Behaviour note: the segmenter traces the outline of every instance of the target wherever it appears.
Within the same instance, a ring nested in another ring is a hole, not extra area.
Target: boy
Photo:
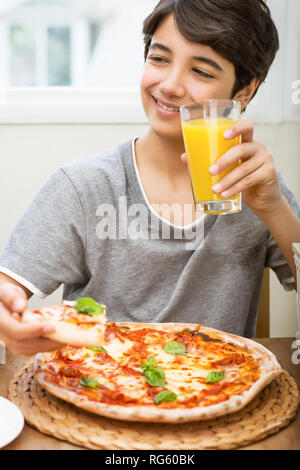
[[[143,106],[149,120],[149,130],[145,136],[130,140],[101,155],[80,160],[55,171],[17,224],[0,259],[1,283],[0,337],[14,353],[31,355],[39,351],[54,349],[59,346],[41,337],[47,330],[35,325],[21,326],[10,317],[12,311],[24,311],[29,295],[47,296],[63,283],[65,300],[89,296],[108,305],[109,319],[114,321],[193,322],[250,337],[254,334],[262,275],[265,266],[271,267],[286,288],[292,288],[295,274],[291,243],[300,240],[300,212],[295,199],[276,172],[272,157],[262,144],[254,141],[252,123],[245,121],[236,124],[225,137],[243,136],[243,142],[222,156],[210,170],[214,175],[241,158],[242,164],[223,179],[214,190],[225,198],[242,191],[244,204],[242,212],[226,216],[195,214],[188,170],[185,164],[184,149],[179,113],[180,105],[215,98],[229,98],[241,101],[244,110],[265,78],[278,48],[278,36],[267,7],[262,0],[161,0],[144,24],[145,46],[145,68],[141,84]],[[145,216],[141,223],[139,236],[114,236],[110,227],[105,238],[100,218],[113,206],[119,226],[123,227],[121,201],[126,200],[129,220],[137,206]],[[186,242],[199,227],[203,227],[205,238],[192,250],[186,249]],[[178,210],[166,216],[162,209],[173,206]],[[170,231],[169,239],[162,236],[167,227]],[[185,214],[179,225],[178,213]],[[186,206],[191,209],[186,216]]]

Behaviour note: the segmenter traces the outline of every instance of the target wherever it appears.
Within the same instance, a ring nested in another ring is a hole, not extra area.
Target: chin
[[[155,134],[162,138],[175,140],[178,141],[182,141],[183,139],[182,129],[180,121],[178,122],[180,123],[168,122],[166,121],[164,122],[160,120],[159,121],[155,119],[149,119],[149,124],[152,131]]]
[[[181,127],[179,127],[179,129],[170,128],[170,126],[161,124],[152,124],[150,121],[150,127],[153,133],[161,138],[170,139],[178,141],[178,140],[182,141],[183,137]]]

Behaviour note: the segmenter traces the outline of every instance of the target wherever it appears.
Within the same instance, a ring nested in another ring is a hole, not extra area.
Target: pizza
[[[47,338],[57,342],[79,346],[89,346],[94,347],[103,345],[104,339],[104,332],[106,320],[106,306],[98,303],[93,298],[82,298],[75,301],[66,301],[59,305],[49,306],[39,309],[31,311],[27,310],[22,313],[13,313],[13,317],[23,323],[42,322],[55,326],[55,332],[45,335]]]
[[[246,405],[261,390],[282,371],[275,356],[265,348],[251,340],[195,324],[173,323],[150,323],[106,322],[103,347],[82,347],[67,345],[56,351],[37,354],[34,360],[34,375],[39,384],[50,393],[87,411],[119,420],[179,423],[183,422],[208,419],[237,411]]]

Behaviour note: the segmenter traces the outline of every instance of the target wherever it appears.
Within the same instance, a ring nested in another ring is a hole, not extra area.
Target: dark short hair
[[[264,81],[271,65],[279,48],[279,39],[276,27],[271,17],[270,11],[264,0],[160,0],[152,12],[144,21],[143,29],[145,48],[145,60],[146,60],[153,35],[160,22],[169,15],[173,14],[175,23],[180,33],[188,40],[212,47],[218,53],[232,63],[235,68],[236,80],[233,91],[232,96],[256,79],[259,81],[259,85]]]

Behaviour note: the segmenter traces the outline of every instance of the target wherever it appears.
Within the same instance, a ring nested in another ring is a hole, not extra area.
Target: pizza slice
[[[22,313],[14,313],[13,317],[24,323],[40,322],[44,322],[48,324],[52,324],[55,328],[55,332],[45,335],[45,337],[54,341],[66,344],[85,347],[93,347],[102,346],[104,342],[104,337],[106,318],[106,306],[98,303],[92,298],[87,297],[72,301],[65,301],[60,305],[49,306],[36,310],[31,311],[27,310]]]

